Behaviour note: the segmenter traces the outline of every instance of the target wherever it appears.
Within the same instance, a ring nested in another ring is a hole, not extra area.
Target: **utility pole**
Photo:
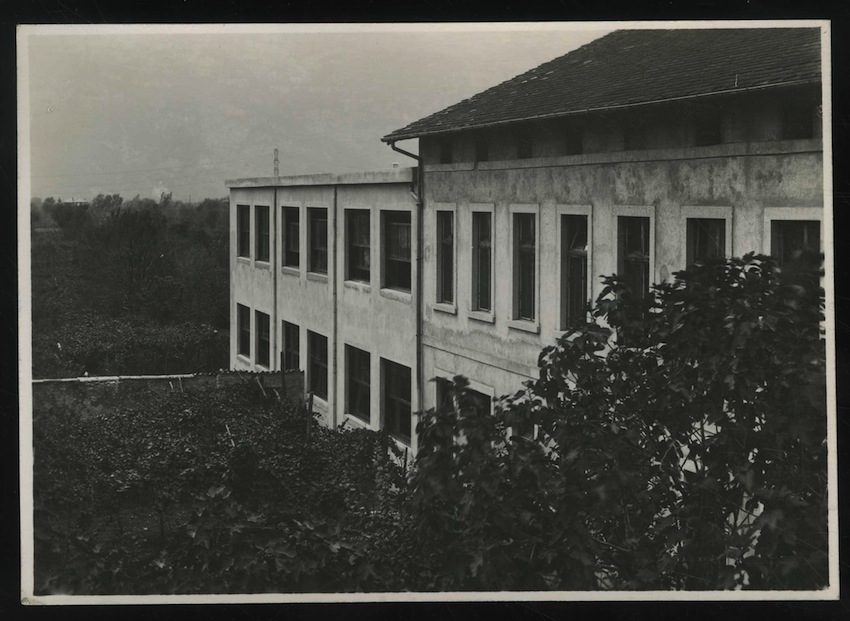
[[[275,177],[279,176],[279,159],[278,155],[279,151],[276,147],[274,150],[274,175]]]

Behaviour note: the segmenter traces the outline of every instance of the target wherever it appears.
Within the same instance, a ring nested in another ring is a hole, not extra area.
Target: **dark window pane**
[[[453,225],[454,213],[447,211],[437,211],[437,302],[452,303],[454,299],[454,229]]]
[[[237,350],[239,354],[250,358],[251,350],[251,325],[250,308],[237,303],[237,314],[238,346]]]
[[[270,253],[269,206],[255,206],[256,230],[256,261],[269,262]]]
[[[535,320],[535,214],[517,213],[514,217],[514,277],[515,319]]]
[[[486,212],[473,212],[473,289],[472,293],[473,301],[473,310],[491,311],[491,300],[491,214]]]
[[[250,257],[250,207],[247,205],[237,205],[237,254],[241,257]]]
[[[384,245],[383,249],[385,266],[384,281],[384,287],[410,291],[411,287],[411,235],[410,212],[384,212]]]
[[[300,215],[298,207],[283,207],[282,212],[282,222],[283,232],[282,236],[283,244],[283,265],[296,268],[300,267]]]
[[[348,397],[347,412],[366,422],[370,422],[370,354],[362,350],[346,345],[347,373],[347,393]]]
[[[777,261],[780,266],[792,260],[799,251],[808,250],[817,253],[821,253],[820,230],[820,222],[816,220],[773,220],[771,224],[771,254]]]
[[[282,322],[283,344],[283,354],[284,352],[283,366],[284,370],[292,370],[300,368],[300,333],[298,325],[284,321]]]
[[[314,395],[326,400],[328,392],[328,346],[326,337],[308,330],[308,358],[309,362],[308,375],[308,383],[309,389]]]
[[[328,249],[327,242],[327,209],[323,208],[309,208],[309,215],[310,262],[309,268],[311,272],[327,274]]]
[[[382,359],[383,372],[384,418],[384,425],[389,433],[406,443],[410,443],[411,433],[411,372],[410,368]]]
[[[257,311],[255,313],[257,337],[256,364],[270,368],[270,319],[268,314]]]
[[[721,258],[725,256],[726,240],[725,241],[726,224],[724,219],[688,218],[687,223],[687,234],[686,257],[687,265],[691,265],[698,261],[703,261],[715,258]]]
[[[367,210],[347,210],[346,215],[347,219],[348,267],[347,279],[368,282],[370,278],[370,216]]]
[[[561,242],[561,289],[562,293],[561,310],[561,329],[566,329],[584,319],[588,300],[587,265],[588,243],[588,228],[587,217],[583,215],[562,215]]]
[[[618,273],[623,280],[625,285],[636,295],[642,299],[649,291],[650,230],[650,217],[638,217],[618,216]]]

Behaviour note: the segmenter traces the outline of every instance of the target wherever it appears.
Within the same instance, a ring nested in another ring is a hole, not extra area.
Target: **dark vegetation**
[[[494,416],[478,410],[463,378],[455,378],[438,409],[420,415],[419,454],[410,471],[382,433],[323,429],[297,404],[287,404],[249,384],[228,391],[157,395],[105,413],[35,410],[36,592],[102,593],[600,589],[815,589],[827,586],[826,404],[819,259],[808,256],[778,272],[769,258],[749,256],[692,268],[656,289],[654,300],[636,300],[612,278],[593,312],[603,324],[582,325],[540,355],[540,379],[499,403]],[[530,422],[537,426],[534,439],[510,434]]]
[[[33,201],[32,272],[33,377],[50,377],[115,374],[153,374],[206,371],[228,366],[228,204],[226,199],[207,199],[198,204],[175,202],[165,193],[159,202],[137,197],[125,202],[120,195],[98,196],[86,204],[61,203],[51,199]]]

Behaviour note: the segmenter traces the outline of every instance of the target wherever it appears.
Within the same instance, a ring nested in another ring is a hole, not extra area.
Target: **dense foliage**
[[[228,289],[228,201],[207,199],[198,204],[179,203],[164,194],[159,202],[137,197],[126,202],[117,195],[95,197],[90,204],[66,204],[49,198],[33,204],[34,223],[32,277],[34,377],[111,373],[120,374],[187,372],[216,369],[227,365]]]

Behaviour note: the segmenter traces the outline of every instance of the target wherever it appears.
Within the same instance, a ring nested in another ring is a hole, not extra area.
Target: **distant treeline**
[[[125,201],[119,194],[99,195],[87,203],[32,199],[33,241],[33,304],[34,372],[36,376],[112,373],[159,372],[180,372],[227,365],[226,331],[228,324],[228,199],[206,199],[196,204],[173,201],[170,194],[162,194],[160,201],[138,197]],[[81,351],[63,349],[74,342]],[[108,324],[113,330],[100,329]]]

